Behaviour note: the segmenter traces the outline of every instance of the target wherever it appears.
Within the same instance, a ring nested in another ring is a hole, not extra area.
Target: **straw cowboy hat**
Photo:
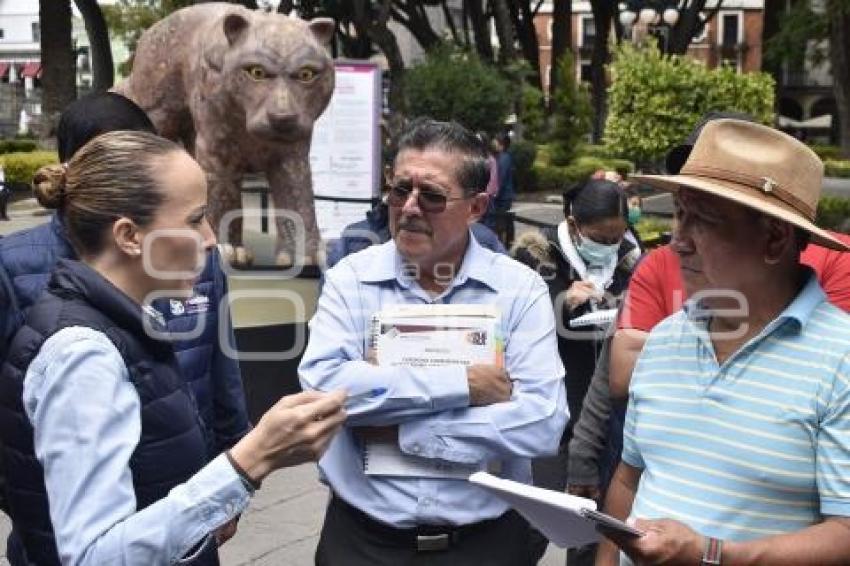
[[[821,190],[824,166],[816,154],[803,143],[779,131],[759,124],[730,119],[717,119],[705,125],[681,171],[675,175],[634,175],[633,180],[667,191],[674,192],[683,187],[708,193],[734,202],[795,225],[810,233],[812,243],[840,251],[850,251],[849,247],[814,224],[815,214]]]

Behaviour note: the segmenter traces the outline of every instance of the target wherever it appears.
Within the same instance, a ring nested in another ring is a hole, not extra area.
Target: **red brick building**
[[[712,69],[722,63],[733,66],[741,72],[758,71],[762,69],[764,14],[764,0],[724,0],[720,11],[706,26],[701,35],[693,40],[687,55],[703,62]],[[589,81],[591,52],[595,29],[590,3],[584,0],[575,0],[572,5],[572,48],[576,58],[577,78]],[[548,92],[548,81],[551,56],[552,27],[553,23],[551,2],[545,2],[538,12],[535,22],[540,48],[540,66],[544,92]],[[630,36],[639,37],[647,32],[646,26],[637,23],[630,31]],[[653,29],[650,25],[650,29],[663,38],[665,30],[662,25]],[[710,1],[708,9],[715,4]]]

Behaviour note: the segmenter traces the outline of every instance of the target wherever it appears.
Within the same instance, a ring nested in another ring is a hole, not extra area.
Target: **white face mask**
[[[616,259],[621,243],[619,240],[617,243],[608,245],[599,243],[583,235],[577,229],[577,239],[576,250],[588,265],[606,266]]]

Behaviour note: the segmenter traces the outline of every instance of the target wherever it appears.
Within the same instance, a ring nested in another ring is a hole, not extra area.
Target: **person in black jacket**
[[[557,226],[523,234],[518,239],[512,253],[516,259],[538,271],[547,283],[556,314],[559,353],[566,370],[567,397],[571,418],[562,438],[559,453],[556,457],[535,460],[533,469],[535,485],[561,491],[566,488],[567,466],[567,447],[572,434],[572,427],[578,419],[604,340],[607,328],[604,324],[588,326],[573,324],[579,317],[594,312],[616,309],[640,254],[636,245],[626,238],[628,208],[625,194],[617,183],[603,179],[590,179],[563,195],[565,219]],[[584,552],[573,552],[570,565],[592,563],[592,550]],[[545,552],[546,540],[540,535],[531,553],[538,559]]]
[[[183,377],[189,385],[199,411],[210,458],[231,447],[251,429],[248,417],[239,363],[225,354],[218,337],[225,336],[234,345],[229,309],[218,308],[228,291],[218,249],[211,249],[204,272],[196,279],[193,297],[173,301],[166,299],[155,301],[154,306],[165,318],[168,327],[177,337],[173,344]],[[63,211],[59,208],[46,224],[13,233],[0,240],[0,363],[5,357],[5,353],[13,337],[22,324],[26,313],[45,289],[51,272],[60,259],[77,257],[66,232]],[[57,148],[60,161],[66,162],[87,142],[98,135],[115,130],[130,130],[156,133],[154,126],[142,109],[128,99],[115,93],[96,93],[81,98],[69,105],[61,115],[57,133]],[[0,510],[6,510],[3,483],[3,465],[0,461]],[[9,537],[7,553],[13,554],[19,545],[13,532]]]
[[[12,566],[95,565],[118,562],[129,565],[168,564],[218,565],[215,534],[244,510],[262,479],[276,469],[318,459],[344,420],[344,392],[308,392],[283,398],[233,448],[210,460],[202,421],[191,389],[181,375],[164,317],[151,304],[157,298],[180,300],[192,296],[194,283],[216,241],[206,216],[207,186],[204,170],[179,145],[150,133],[118,131],[95,136],[66,164],[42,167],[33,178],[37,197],[47,208],[62,208],[66,232],[79,260],[60,259],[40,299],[29,309],[0,370],[0,429],[10,515],[25,552],[8,556]]]

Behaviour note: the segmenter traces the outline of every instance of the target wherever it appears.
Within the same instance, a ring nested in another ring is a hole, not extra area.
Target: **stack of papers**
[[[469,481],[489,491],[508,503],[554,544],[562,548],[573,548],[599,541],[600,537],[596,525],[601,525],[635,537],[643,536],[642,532],[615,518],[598,511],[594,500],[574,496],[564,493],[532,486],[500,478],[485,472],[476,472],[469,477]]]
[[[372,315],[368,348],[373,349],[378,365],[388,367],[407,367],[424,368],[464,366],[480,363],[503,365],[504,348],[500,333],[500,312],[493,305],[459,304],[432,304],[428,305],[401,305],[389,307]],[[470,466],[433,458],[428,458],[402,453],[397,443],[369,441],[363,447],[364,472],[370,476],[384,476],[452,479],[464,481],[473,473],[486,467],[485,463],[479,466]]]

